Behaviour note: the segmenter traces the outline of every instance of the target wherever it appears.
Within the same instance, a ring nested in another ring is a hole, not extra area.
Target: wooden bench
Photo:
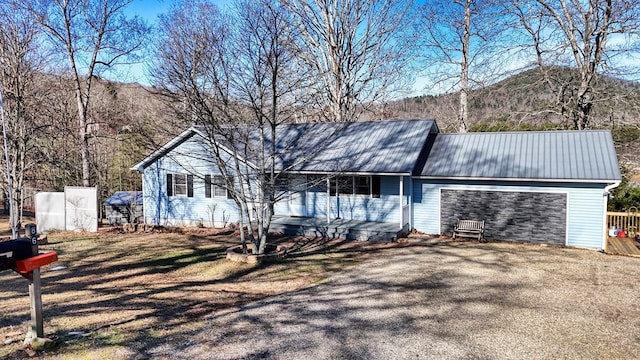
[[[471,220],[461,220],[459,219],[454,229],[453,234],[454,240],[456,236],[469,237],[477,237],[478,240],[482,240],[484,237],[484,233],[485,221]]]

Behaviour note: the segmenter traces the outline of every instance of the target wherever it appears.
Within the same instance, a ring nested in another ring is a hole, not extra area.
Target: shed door
[[[485,237],[489,239],[505,240],[557,244],[564,245],[566,241],[567,193],[519,192],[457,190],[442,190],[441,191],[441,232],[450,235],[458,219],[485,220]]]

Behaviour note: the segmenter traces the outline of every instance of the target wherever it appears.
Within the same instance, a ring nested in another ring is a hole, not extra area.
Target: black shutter
[[[166,183],[167,187],[166,188],[167,196],[173,196],[173,179],[172,174],[167,174],[166,177]]]
[[[380,176],[372,176],[372,197],[375,198],[380,198],[381,190],[381,180]]]
[[[232,199],[232,192],[234,188],[234,180],[232,176],[228,176],[227,179],[227,197],[228,199]]]
[[[211,198],[211,175],[205,175],[204,179],[205,185],[205,197],[207,198]]]
[[[193,197],[193,175],[187,175],[187,196],[189,197]]]

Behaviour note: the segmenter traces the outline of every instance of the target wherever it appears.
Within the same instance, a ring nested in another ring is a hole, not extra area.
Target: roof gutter
[[[611,188],[616,188],[621,181],[612,179],[564,179],[542,178],[502,178],[480,177],[450,177],[428,176],[422,176],[418,175],[416,178],[424,180],[437,180],[444,181],[448,180],[463,181],[494,181],[517,182],[533,182],[556,183],[609,183],[614,182]]]
[[[330,171],[322,170],[324,171],[302,170],[304,171],[288,170],[284,171],[280,170],[276,170],[276,172],[300,175],[315,175],[338,176],[401,176],[411,176],[411,172],[392,172],[388,173],[380,172],[369,172],[347,171]]]

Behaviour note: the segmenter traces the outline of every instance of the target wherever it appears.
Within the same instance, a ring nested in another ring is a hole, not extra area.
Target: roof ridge
[[[566,130],[533,130],[532,131],[524,130],[516,131],[518,130],[508,131],[485,131],[477,132],[455,133],[438,133],[438,135],[475,135],[498,134],[536,134],[569,133],[583,133],[606,132],[611,132],[611,129],[597,129],[575,130]]]

